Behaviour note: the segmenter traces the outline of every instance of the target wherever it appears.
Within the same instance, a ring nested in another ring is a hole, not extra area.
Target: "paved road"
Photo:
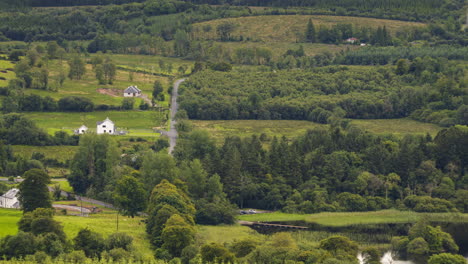
[[[178,134],[175,127],[176,123],[175,118],[175,116],[178,110],[178,104],[177,100],[179,95],[178,90],[181,83],[185,81],[185,79],[178,79],[174,84],[172,94],[171,103],[171,107],[170,112],[171,110],[170,121],[170,130],[168,131],[162,132],[163,134],[169,137],[170,144],[169,149],[169,154],[173,154],[172,153],[175,147]]]

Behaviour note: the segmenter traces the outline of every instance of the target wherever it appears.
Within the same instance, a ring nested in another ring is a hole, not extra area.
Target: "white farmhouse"
[[[73,132],[76,134],[83,134],[87,132],[88,129],[89,128],[84,125],[82,125],[82,126]]]
[[[138,86],[130,86],[124,90],[124,97],[137,97],[141,96],[141,90],[136,87]]]
[[[108,117],[103,121],[97,122],[97,134],[115,134],[115,125],[113,121],[111,121]]]
[[[20,208],[20,204],[18,199],[17,196],[18,192],[19,194],[19,189],[14,188],[12,189],[11,189],[7,192],[4,195],[0,196],[0,208],[11,208],[18,209]]]

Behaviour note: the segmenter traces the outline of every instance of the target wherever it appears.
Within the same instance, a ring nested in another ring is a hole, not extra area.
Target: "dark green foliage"
[[[75,250],[83,250],[86,256],[91,258],[100,256],[101,252],[103,252],[105,248],[105,241],[100,234],[95,232],[88,229],[81,229],[73,240]]]
[[[333,236],[328,238],[321,241],[320,242],[320,248],[328,251],[334,255],[336,256],[340,252],[342,252],[348,255],[353,255],[354,257],[357,253],[358,247],[357,243],[353,242],[353,241],[346,237],[340,236]]]
[[[57,237],[51,239],[56,239],[63,243],[66,239],[66,237],[62,227],[59,222],[58,222],[53,219],[54,211],[53,209],[38,208],[33,211],[26,212],[23,216],[18,223],[19,229],[24,232],[29,232],[37,236],[40,235],[53,234]]]
[[[129,251],[131,247],[133,241],[133,237],[125,233],[112,233],[106,240],[106,249],[109,250],[118,249],[118,248]]]
[[[69,97],[64,97],[59,100],[58,103],[58,107],[60,111],[69,112],[69,111],[74,112],[90,112],[94,110],[94,106],[93,102],[89,99],[84,97],[74,96],[67,96]]]
[[[428,196],[407,196],[404,201],[405,206],[415,211],[420,212],[455,212],[457,211],[454,205],[449,201],[442,199],[436,198],[432,198]]]
[[[306,30],[305,35],[306,42],[310,42],[312,43],[316,42],[316,32],[315,27],[311,19],[309,19]]]
[[[125,176],[118,181],[117,181],[114,192],[114,200],[119,208],[122,210],[124,215],[130,216],[133,218],[138,212],[142,212],[146,207],[146,199],[147,201],[146,191],[143,185],[137,178],[130,176]]]
[[[203,263],[233,263],[235,262],[235,258],[233,254],[226,248],[222,245],[215,243],[209,243],[211,244],[206,244],[201,247],[201,255]]]
[[[49,191],[47,186],[50,182],[50,178],[48,174],[43,170],[39,169],[31,169],[24,174],[24,180],[19,186],[20,193],[19,194],[19,200],[22,206],[23,212],[31,212],[38,208],[52,208],[51,200],[49,195]]]
[[[122,107],[120,107],[124,110],[133,110],[135,102],[135,99],[133,98],[124,98],[122,101]]]
[[[9,235],[0,240],[0,254],[7,257],[7,259],[14,258],[12,257],[19,258],[24,257],[24,256],[33,254],[36,250],[37,246],[36,238],[33,234],[20,231],[16,236]]]
[[[70,174],[68,177],[69,182],[76,192],[80,194],[87,193],[95,196],[99,195],[102,199],[111,200],[111,194],[104,192],[107,185],[113,182],[113,176],[114,170],[119,158],[119,153],[116,145],[110,136],[104,135],[82,135],[80,138],[80,146],[73,159],[70,165]]]
[[[161,81],[156,80],[153,85],[153,93],[152,91],[153,99],[154,99],[158,98],[160,94],[164,92],[164,89],[162,84]]]
[[[146,230],[150,237],[151,243],[157,246],[161,246],[166,243],[165,249],[171,254],[174,254],[179,257],[183,248],[188,245],[193,238],[193,231],[195,208],[190,199],[186,193],[164,179],[152,191],[148,205],[148,221],[146,226]],[[163,236],[167,221],[174,215],[178,216],[172,220],[171,227],[167,229],[165,235]],[[182,230],[188,234],[176,234]]]
[[[462,256],[448,253],[443,253],[435,255],[434,255],[429,258],[428,263],[429,264],[465,264],[467,263],[466,259]]]

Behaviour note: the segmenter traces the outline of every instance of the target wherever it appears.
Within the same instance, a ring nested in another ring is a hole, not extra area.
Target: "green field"
[[[6,69],[10,69],[14,68],[14,64],[12,62],[4,60],[0,60],[0,87],[3,87],[8,85],[8,81],[14,78],[15,77],[15,73],[12,71]],[[1,71],[6,71],[6,73],[4,72]],[[5,78],[5,80],[2,79]]]
[[[222,143],[225,137],[232,136],[247,137],[253,135],[259,135],[264,133],[270,138],[275,136],[279,137],[284,136],[288,138],[293,138],[302,135],[309,129],[320,127],[324,127],[325,125],[315,123],[307,121],[283,120],[218,120],[214,121],[196,120],[191,120],[191,121],[196,129],[200,129],[207,130],[211,136],[215,138],[218,143]]]
[[[115,63],[119,66],[124,67],[130,69],[138,70],[142,70],[146,72],[151,72],[155,74],[170,75],[175,75],[179,74],[178,70],[181,65],[187,69],[183,74],[190,73],[191,66],[193,66],[194,62],[177,58],[164,57],[160,56],[136,55],[113,54],[109,56],[111,56]],[[160,61],[163,61],[166,68],[161,70],[160,66]],[[168,65],[172,65],[172,70],[168,72]]]
[[[31,89],[27,89],[25,93],[36,94],[43,96],[50,96],[57,100],[63,97],[70,96],[80,96],[88,98],[93,101],[97,105],[101,104],[116,105],[121,105],[123,98],[123,90],[132,85],[136,85],[148,98],[152,97],[153,84],[155,80],[159,80],[168,86],[170,80],[166,77],[155,76],[151,74],[135,73],[131,74],[127,71],[121,70],[117,70],[116,77],[113,84],[99,85],[94,72],[90,64],[86,65],[86,72],[80,81],[66,79],[62,87],[58,87],[57,80],[61,68],[67,75],[69,70],[68,62],[64,61],[61,64],[59,60],[53,60],[49,62],[48,68],[50,73],[49,80],[50,86],[55,87],[59,90],[56,92],[45,90]],[[135,105],[137,108],[142,100],[137,97]],[[168,95],[165,104],[162,105],[167,105]],[[120,55],[112,55],[118,58]]]
[[[13,145],[12,147],[15,155],[19,155],[27,158],[31,158],[32,153],[37,152],[42,153],[48,158],[55,159],[61,162],[72,159],[74,155],[78,148],[78,146],[35,146]]]
[[[249,215],[243,215],[239,217],[240,220],[249,221],[275,222],[292,221],[304,221],[329,226],[345,226],[359,224],[372,224],[395,223],[413,223],[423,218],[434,221],[468,222],[468,214],[450,213],[420,213],[409,211],[399,211],[394,209],[371,212],[349,212],[329,213],[307,214],[288,214],[279,212],[259,214]]]
[[[159,137],[159,133],[154,133],[152,128],[162,126],[163,112],[149,111],[100,111],[96,112],[81,113],[69,112],[57,112],[41,113],[42,112],[27,113],[23,114],[35,122],[37,126],[46,130],[51,133],[61,130],[72,133],[72,130],[79,128],[83,124],[87,126],[91,131],[95,131],[97,121],[101,121],[108,117],[114,122],[118,129],[122,129],[129,132],[126,136],[139,137]]]
[[[257,16],[220,19],[194,24],[194,30],[201,39],[217,39],[216,31],[216,27],[222,23],[227,22],[233,23],[236,27],[232,35],[237,37],[241,35],[245,38],[249,38],[253,41],[270,42],[295,42],[301,39],[305,31],[308,20],[311,18],[317,30],[321,25],[328,26],[347,23],[356,26],[362,26],[375,28],[379,26],[385,26],[392,34],[401,29],[406,29],[412,27],[420,27],[426,25],[421,23],[408,22],[393,20],[379,19],[359,17],[339,16],[307,15],[276,15],[274,16]],[[208,33],[202,30],[204,25],[211,25],[212,29]]]
[[[56,220],[62,223],[65,232],[70,240],[75,236],[81,228],[88,228],[101,234],[105,237],[112,233],[116,232],[116,216],[115,211],[104,211],[103,213],[93,214],[88,217],[70,216],[55,216]],[[146,236],[145,225],[140,217],[130,218],[119,216],[119,232],[124,232],[130,234],[134,239],[134,245],[136,249],[147,258],[151,259],[153,256],[153,252],[151,251],[149,242]],[[22,215],[22,211],[7,209],[0,209],[0,237],[17,233],[18,229],[16,224]]]
[[[258,135],[264,133],[269,137],[277,136],[278,137],[285,136],[288,138],[293,138],[304,134],[307,130],[322,127],[329,126],[308,121],[286,120],[217,120],[213,121],[199,120],[191,120],[195,128],[206,130],[216,139],[217,143],[223,143],[225,137],[232,136],[247,137],[255,134]],[[425,123],[405,118],[403,119],[385,119],[363,120],[352,120],[351,124],[370,132],[378,134],[393,134],[397,135],[412,134],[419,134],[423,135],[428,133],[434,136],[443,128],[433,124]]]

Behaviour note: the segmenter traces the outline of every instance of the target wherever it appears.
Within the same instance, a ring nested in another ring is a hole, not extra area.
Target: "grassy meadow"
[[[39,152],[44,154],[48,158],[55,159],[61,162],[64,162],[73,158],[74,155],[78,148],[78,146],[34,146],[17,145],[13,145],[12,148],[15,155],[19,155],[27,158],[31,158],[31,155],[35,152]]]
[[[206,120],[191,120],[195,128],[206,130],[216,139],[217,143],[222,144],[225,137],[232,136],[246,137],[254,135],[259,135],[264,133],[270,138],[275,136],[279,137],[284,136],[288,138],[293,138],[304,134],[307,130],[322,127],[328,127],[328,125],[320,124],[308,121],[288,120]],[[399,136],[407,134],[416,134],[424,135],[428,133],[434,136],[443,128],[433,124],[421,122],[406,118],[402,119],[379,119],[359,120],[355,119],[351,120],[351,124],[367,131],[378,134],[393,134]]]
[[[320,224],[326,226],[344,226],[360,224],[373,224],[396,223],[414,223],[423,218],[433,221],[438,221],[442,222],[446,221],[457,222],[468,222],[468,214],[450,213],[419,213],[411,211],[401,211],[392,209],[390,210],[385,210],[369,212],[345,212],[329,213],[325,212],[316,214],[289,214],[278,212],[260,214],[246,215],[239,216],[239,220],[250,221],[273,222],[296,221],[302,221]]]
[[[15,77],[15,73],[12,71],[6,69],[10,69],[14,68],[14,64],[12,62],[4,60],[0,60],[0,87],[3,87],[8,85],[8,81],[14,78]]]
[[[116,226],[116,215],[115,211],[108,210],[97,214],[93,214],[88,217],[70,216],[56,215],[55,219],[62,223],[65,232],[68,238],[70,239],[76,236],[80,229],[87,228],[96,232],[100,233],[105,237],[117,231]],[[124,232],[130,234],[134,239],[134,245],[136,249],[147,258],[153,258],[153,252],[151,251],[149,241],[146,236],[145,229],[145,225],[140,217],[130,218],[119,216],[119,232]],[[0,237],[7,235],[12,235],[17,233],[18,229],[16,224],[21,217],[23,211],[8,209],[0,209]]]
[[[63,97],[70,96],[80,96],[88,98],[93,101],[97,105],[101,104],[116,105],[121,105],[123,98],[123,90],[131,85],[135,85],[142,90],[143,94],[151,98],[151,94],[153,89],[153,84],[155,80],[159,80],[168,86],[169,82],[168,78],[149,74],[137,73],[130,74],[129,71],[117,70],[115,79],[113,84],[99,85],[94,72],[90,64],[86,64],[86,72],[80,81],[66,79],[62,87],[59,87],[57,80],[61,70],[68,75],[69,67],[67,61],[51,60],[48,65],[49,73],[49,83],[53,88],[57,88],[57,92],[47,90],[27,89],[25,93],[36,94],[43,96],[50,96],[57,100]],[[142,99],[136,98],[136,108],[140,103]],[[107,89],[108,93],[103,92]],[[98,90],[99,89],[106,89],[104,90]]]
[[[402,29],[406,29],[410,27],[420,27],[426,24],[420,23],[391,20],[359,17],[339,16],[311,15],[277,15],[273,16],[257,16],[220,19],[194,24],[194,29],[200,39],[217,39],[216,30],[217,26],[225,22],[233,23],[236,27],[232,35],[237,37],[241,35],[245,38],[258,42],[292,42],[301,41],[309,19],[311,18],[317,30],[321,26],[331,26],[337,24],[349,23],[355,26],[362,26],[376,28],[379,26],[386,26],[389,31],[393,34],[397,31]],[[213,28],[208,32],[204,32],[203,27],[209,25]]]
[[[159,137],[159,133],[153,132],[152,128],[161,126],[163,117],[166,112],[146,111],[99,111],[95,112],[88,112],[84,113],[70,112],[52,112],[44,113],[40,112],[28,113],[24,113],[24,115],[34,121],[38,127],[42,128],[52,134],[59,130],[63,130],[70,133],[84,124],[92,131],[96,131],[96,122],[101,121],[109,117],[116,125],[118,129],[129,131],[127,136],[138,137]]]

